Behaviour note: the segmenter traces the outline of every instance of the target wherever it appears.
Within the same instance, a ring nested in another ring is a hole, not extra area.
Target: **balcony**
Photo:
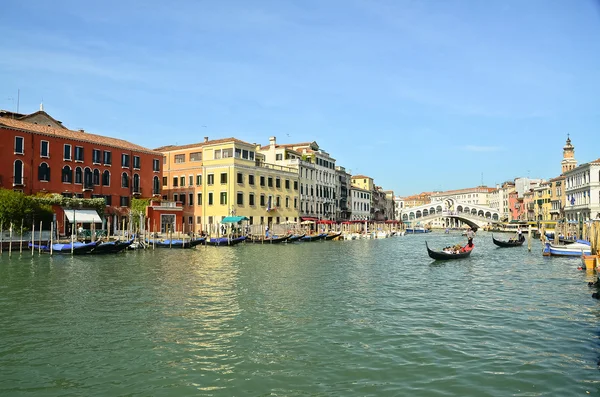
[[[137,197],[141,196],[142,192],[142,191],[141,187],[137,186],[139,187],[134,186],[133,188],[133,192],[131,193],[135,196],[139,196]]]
[[[82,187],[82,189],[84,192],[87,191],[93,191],[93,189],[94,185],[91,183],[84,183]]]

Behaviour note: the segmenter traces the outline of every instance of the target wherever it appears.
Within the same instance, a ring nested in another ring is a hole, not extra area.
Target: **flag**
[[[575,200],[574,196],[571,196],[571,200],[569,201],[571,201],[571,205],[574,205],[575,204]]]

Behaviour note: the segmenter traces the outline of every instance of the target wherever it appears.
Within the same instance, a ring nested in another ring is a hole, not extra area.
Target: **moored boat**
[[[465,258],[469,256],[474,248],[474,244],[469,247],[468,245],[460,249],[458,253],[452,252],[441,251],[437,251],[431,250],[428,245],[426,241],[426,247],[429,255],[432,259],[439,260],[448,260]]]
[[[321,234],[311,235],[304,235],[301,239],[300,237],[299,241],[308,242],[320,240],[325,238],[326,234],[322,233]]]
[[[492,235],[492,239],[494,244],[500,247],[509,247],[522,246],[525,240],[524,236],[520,239],[510,239],[507,241],[498,240],[494,238],[493,233]]]
[[[426,233],[430,233],[431,231],[431,230],[424,227],[410,227],[405,229],[407,234]]]
[[[250,242],[260,244],[273,244],[286,242],[292,236],[288,235],[285,235],[287,236],[273,236],[269,237],[257,236],[251,236],[246,239],[247,242]]]
[[[288,238],[288,242],[292,242],[297,241],[304,237],[307,234],[293,234]]]
[[[326,240],[332,240],[336,238],[341,236],[342,232],[331,232],[333,233],[329,233],[323,238]]]
[[[232,238],[225,237],[215,238],[210,238],[210,239],[206,241],[206,245],[215,246],[230,246],[238,244],[246,240],[246,236],[240,236],[242,237]]]
[[[129,240],[121,241],[108,241],[99,243],[94,249],[91,253],[95,255],[98,254],[102,254],[117,253],[122,251],[128,248],[134,241],[134,238]]]
[[[569,244],[563,245],[546,242],[543,252],[543,256],[561,256],[580,257],[583,255],[591,255],[591,248],[590,243],[582,240],[577,240],[579,241]]]
[[[205,243],[207,239],[203,238],[198,238],[193,240],[172,239],[160,240],[146,240],[146,244],[150,246],[154,245],[155,247],[160,248],[191,248]]]
[[[74,242],[73,244],[69,243],[64,244],[62,243],[56,243],[51,245],[42,245],[28,243],[28,247],[36,249],[41,249],[41,251],[46,253],[67,254],[81,255],[85,254],[89,254],[95,249],[99,242],[95,241],[88,243]]]

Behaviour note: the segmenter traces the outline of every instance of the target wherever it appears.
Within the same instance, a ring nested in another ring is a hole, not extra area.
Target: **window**
[[[298,181],[294,181],[294,190],[298,190]]]
[[[125,196],[120,196],[120,205],[121,207],[125,207],[129,206],[129,197]]]
[[[277,196],[275,201],[275,205],[276,207],[280,207],[281,201],[279,200],[281,200],[280,196]]]
[[[220,183],[222,184],[226,184],[227,182],[227,173],[221,173],[220,176]]]
[[[100,185],[100,172],[98,169],[94,169],[93,174],[93,179],[92,183],[97,186]]]
[[[233,157],[233,149],[231,148],[229,149],[223,149],[222,152],[222,158],[229,158]]]
[[[176,164],[181,163],[185,163],[185,154],[179,154],[174,156],[174,161]]]
[[[182,193],[179,198],[179,199],[183,206],[187,205],[186,204],[186,194]]]
[[[153,179],[153,195],[159,195],[160,193],[160,187],[159,180],[158,176],[154,176]]]
[[[38,180],[41,181],[46,181],[46,182],[50,181],[50,169],[47,163],[44,162],[39,165],[38,170]]]
[[[174,187],[178,187],[178,181],[179,181],[178,177],[173,177],[173,181],[172,186]]]
[[[189,182],[188,186],[193,186],[194,182],[194,178],[193,175],[189,175]]]
[[[249,158],[249,151],[247,150],[243,150],[242,153],[242,158],[244,159],[248,159],[252,160],[252,158]]]
[[[75,161],[78,161],[83,162],[84,160],[84,151],[83,147],[79,146],[76,146],[75,149]]]
[[[133,159],[133,168],[136,169],[140,169],[140,165],[141,165],[140,161],[140,157],[138,156],[134,156]]]
[[[288,208],[289,208],[289,197],[286,197],[285,200],[285,207]]]
[[[243,173],[237,173],[237,183],[239,184],[243,184],[244,182]]]
[[[69,144],[64,144],[64,150],[63,159],[65,160],[69,160],[69,162],[72,158],[71,157],[71,145]]]
[[[49,141],[43,141],[42,139],[41,143],[40,152],[40,156],[43,157],[48,158],[49,156]]]
[[[260,199],[260,206],[263,207],[265,206],[265,195],[263,194],[261,194]]]
[[[290,187],[290,181],[291,180],[287,179],[285,181],[285,189],[288,189],[289,191]]]
[[[135,193],[139,193],[141,192],[140,187],[140,178],[139,174],[134,174],[133,179],[133,192]]]
[[[194,205],[194,201],[193,203],[194,196],[193,193],[189,193],[188,196],[188,200],[189,206],[193,206]]]
[[[17,154],[24,154],[24,138],[22,137],[17,136],[15,139],[14,153]]]
[[[201,218],[202,217],[198,216],[196,218],[196,223],[199,224],[201,223]]]
[[[220,204],[222,205],[226,205],[227,203],[227,193],[225,192],[221,192],[220,195]]]
[[[179,200],[179,195],[177,194],[173,194],[173,200],[174,202],[178,202]]]
[[[128,188],[129,186],[129,179],[127,173],[123,172],[125,173],[122,173],[122,188]]]
[[[283,160],[283,155],[281,154],[276,154],[276,159],[277,161],[282,160]]]
[[[276,178],[275,182],[276,184],[276,188],[280,189],[281,187],[281,182],[280,178]]]
[[[13,185],[23,185],[23,178],[24,170],[23,163],[21,160],[17,160],[14,162],[13,177]]]
[[[124,152],[121,157],[121,161],[122,167],[129,168],[130,164],[130,159],[128,154],[124,154]]]
[[[185,176],[182,176],[178,179],[180,179],[180,186],[183,187],[185,186]]]
[[[190,216],[188,218],[188,224],[191,225],[193,224],[193,218],[194,217]]]
[[[244,202],[243,197],[243,192],[237,192],[237,204],[239,205],[243,205],[243,200]]]
[[[202,176],[203,175],[200,174],[196,175],[196,184],[197,186],[201,186],[202,184]]]
[[[234,156],[235,158],[239,158],[241,157],[241,153],[242,153],[241,149],[237,148],[235,150]]]
[[[297,207],[297,199],[295,196],[294,201],[294,209],[298,208]]]
[[[162,186],[167,186],[168,182],[168,181],[167,177],[162,177]]]
[[[254,206],[255,204],[255,197],[254,193],[250,193],[249,196],[249,204],[250,206]]]
[[[102,185],[105,186],[110,186],[110,174],[108,170],[105,170],[102,175]]]
[[[214,183],[214,174],[208,174],[207,179],[207,184],[209,185],[213,185]]]
[[[197,205],[200,206],[202,205],[202,193],[197,193]]]
[[[260,176],[260,186],[263,187],[265,186],[265,178],[264,176]]]
[[[62,170],[62,172],[61,179],[63,183],[72,183],[72,180],[73,176],[71,168],[68,166],[64,166]]]
[[[192,162],[198,161],[202,161],[202,152],[195,152],[189,154],[189,161]]]
[[[160,161],[157,159],[153,159],[153,171],[158,172],[160,171]]]
[[[93,174],[91,169],[87,167],[86,167],[84,171],[84,176],[83,180],[84,184],[84,189],[92,190],[93,188]]]
[[[214,193],[210,192],[208,194],[208,205],[213,205],[213,194]]]
[[[110,151],[104,151],[103,154],[103,159],[104,165],[111,165],[112,163],[112,156]]]
[[[249,174],[248,177],[248,184],[250,185],[254,185],[255,183],[255,179],[253,174]]]
[[[83,180],[83,173],[81,168],[79,167],[78,166],[75,170],[75,183],[78,184],[82,184]]]
[[[268,177],[268,187],[273,187],[273,179],[272,177]]]

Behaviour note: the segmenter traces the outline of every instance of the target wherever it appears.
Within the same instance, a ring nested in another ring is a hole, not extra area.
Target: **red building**
[[[122,225],[122,221],[128,217],[130,203],[132,197],[160,197],[160,192],[162,177],[162,154],[124,140],[88,133],[82,130],[77,131],[69,130],[41,109],[40,111],[27,115],[0,110],[0,187],[16,190],[31,195],[41,192],[56,193],[71,197],[90,198],[104,198],[106,202],[105,220],[111,215],[111,225]],[[57,218],[64,217],[64,214],[57,214]]]

